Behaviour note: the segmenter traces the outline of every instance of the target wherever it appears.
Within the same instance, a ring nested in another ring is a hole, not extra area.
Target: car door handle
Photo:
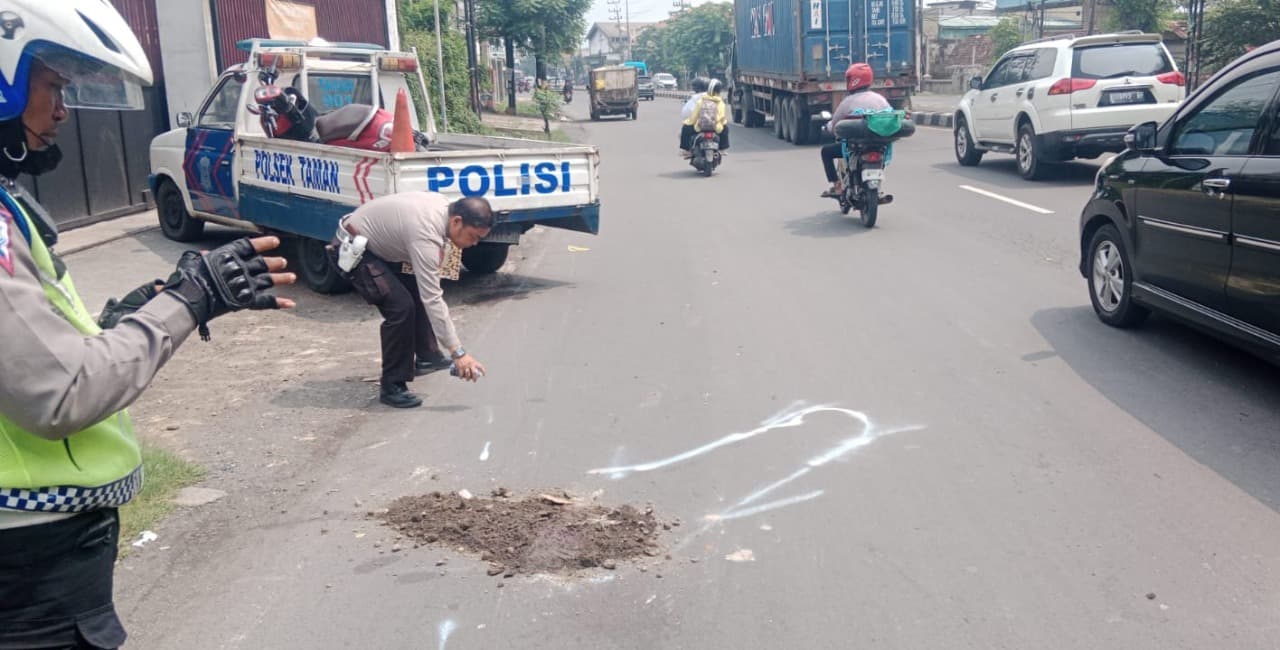
[[[993,93],[990,97],[990,102],[995,102],[997,98],[998,94],[999,93]]]
[[[1229,188],[1230,184],[1230,179],[1222,178],[1211,178],[1202,180],[1202,185],[1206,188],[1220,190],[1225,190]]]

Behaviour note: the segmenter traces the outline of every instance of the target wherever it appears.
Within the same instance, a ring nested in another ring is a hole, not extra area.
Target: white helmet
[[[66,105],[71,108],[108,109],[143,109],[142,87],[152,84],[152,70],[134,32],[107,0],[0,0],[0,122],[20,117],[27,104],[32,60],[38,60],[69,80],[63,94]]]
[[[715,79],[711,79],[708,83],[706,92],[708,95],[717,96],[719,95],[721,88],[721,84],[719,80]]]

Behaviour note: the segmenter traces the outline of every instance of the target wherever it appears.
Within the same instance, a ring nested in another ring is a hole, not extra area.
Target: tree
[[[1007,17],[999,21],[989,34],[993,44],[994,57],[997,59],[1015,47],[1021,44],[1023,39],[1020,27],[1017,18]]]
[[[1162,33],[1166,23],[1173,13],[1175,7],[1173,0],[1112,0],[1113,9],[1108,22],[1109,27],[1114,30],[1140,30],[1144,32]]]
[[[717,73],[725,69],[733,40],[733,5],[725,3],[707,3],[677,15],[664,25],[648,28],[641,32],[633,44],[633,52],[636,58],[645,61],[651,68],[677,72],[686,77],[694,75]]]
[[[591,4],[591,0],[478,0],[476,7],[478,31],[485,36],[505,39],[506,45],[506,63],[508,69],[515,69],[514,49],[518,46],[534,55],[536,61],[535,76],[540,80],[546,78],[546,58],[576,50],[585,29],[585,15]],[[515,111],[515,94],[512,90],[509,101],[509,111]]]
[[[439,96],[439,69],[437,65],[434,16],[434,6],[431,2],[399,0],[399,21],[404,48],[417,47],[419,62],[426,77],[436,119],[441,120],[442,106],[447,106],[450,130],[463,133],[477,133],[482,130],[478,117],[469,107],[470,85],[465,38],[455,30],[448,27],[454,3],[440,2],[445,86],[444,98]],[[426,107],[416,83],[411,83],[416,106]],[[419,118],[426,117],[424,108]]]
[[[1202,71],[1207,73],[1216,71],[1252,48],[1265,44],[1280,37],[1280,4],[1274,0],[1224,0],[1207,11],[1203,26],[1203,38],[1200,48]]]

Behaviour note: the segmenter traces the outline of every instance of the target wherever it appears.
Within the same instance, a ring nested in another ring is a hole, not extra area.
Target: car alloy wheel
[[[1124,298],[1125,286],[1124,275],[1126,271],[1123,260],[1118,249],[1112,241],[1104,241],[1096,248],[1092,267],[1093,275],[1093,288],[1100,308],[1109,313],[1114,313],[1120,306]]]

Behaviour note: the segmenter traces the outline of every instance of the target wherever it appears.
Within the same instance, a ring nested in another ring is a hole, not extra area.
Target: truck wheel
[[[763,125],[763,115],[754,110],[754,97],[751,89],[745,89],[743,95],[744,126],[748,128],[755,128]]]
[[[157,210],[160,224],[163,234],[169,239],[180,242],[187,242],[195,240],[201,237],[205,226],[205,222],[192,218],[185,206],[181,192],[171,180],[166,179],[161,182],[157,191]]]
[[[631,113],[631,119],[633,120],[637,120],[638,118],[638,104],[637,106],[633,107]]]
[[[771,105],[773,118],[773,124],[775,137],[779,139],[784,139],[784,133],[783,129],[784,117],[783,111],[784,104],[784,100],[780,95],[774,97]]]
[[[789,98],[781,100],[780,104],[779,115],[778,119],[782,122],[782,139],[787,142],[792,141],[792,105]]]
[[[894,99],[890,99],[889,102],[891,106],[894,110],[905,110],[908,101],[907,98],[898,98]]]
[[[314,239],[300,237],[295,239],[294,248],[294,256],[297,262],[298,272],[302,279],[312,290],[322,294],[336,294],[346,292],[351,288],[349,282],[340,276],[337,269],[330,260],[325,243]]]
[[[508,256],[510,245],[497,243],[482,243],[462,251],[462,262],[468,271],[477,274],[491,274],[499,270],[505,263]]]
[[[594,110],[592,110],[590,114],[590,119],[593,121],[599,121],[600,117],[598,113]]]
[[[807,145],[810,141],[810,117],[803,97],[799,97],[793,104],[793,143],[797,145]]]
[[[740,107],[736,107],[732,109],[732,120],[735,124],[744,125],[744,110]]]

